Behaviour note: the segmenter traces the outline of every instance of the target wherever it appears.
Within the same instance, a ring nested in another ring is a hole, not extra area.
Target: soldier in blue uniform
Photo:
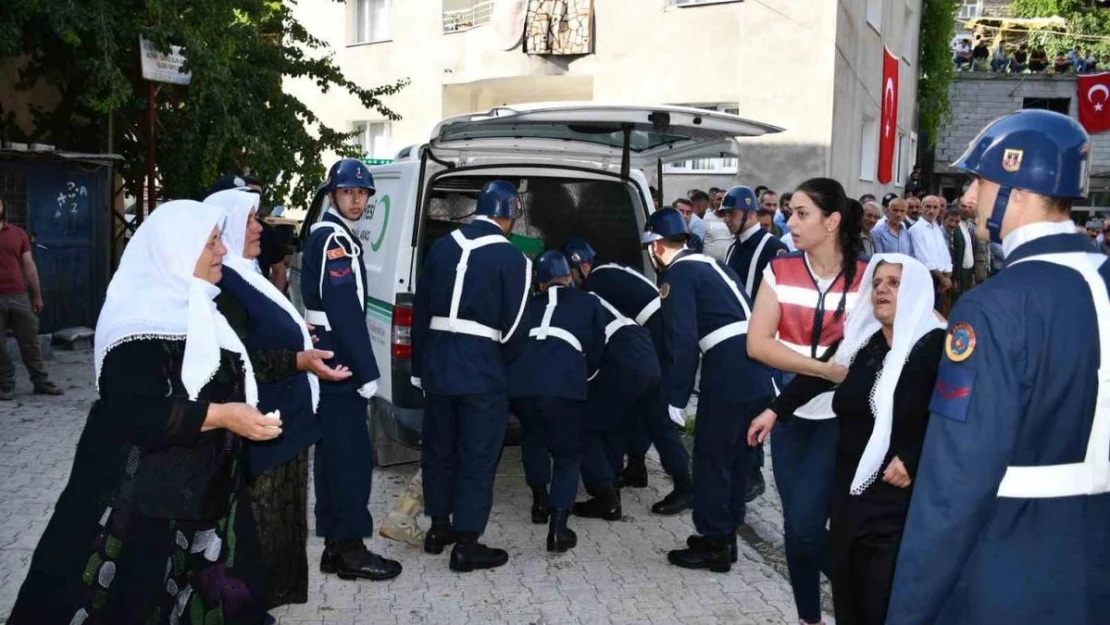
[[[1074,119],[1045,110],[1024,110],[996,119],[981,132],[954,166],[974,176],[964,198],[975,204],[992,240],[1003,247],[1007,266],[996,276],[962,296],[950,315],[947,341],[930,407],[930,419],[898,558],[887,619],[889,625],[1010,623],[1015,624],[1065,623],[1079,625],[1106,623],[1110,610],[1110,348],[1110,266],[1068,219],[1072,201],[1086,195],[1090,139]]]
[[[498,180],[486,184],[479,194],[474,221],[435,242],[428,254],[416,290],[412,331],[414,384],[425,392],[422,463],[425,510],[433,522],[425,537],[425,552],[440,554],[448,544],[454,543],[449,568],[462,572],[501,566],[509,560],[505,550],[490,548],[477,541],[487,526],[491,506],[494,475],[509,417],[506,363],[514,359],[525,336],[518,329],[531,286],[531,264],[506,238],[523,209],[520,196],[510,183]]]
[[[752,419],[768,407],[773,397],[770,369],[747,356],[746,333],[752,307],[735,274],[712,258],[686,250],[687,226],[677,211],[668,208],[651,214],[642,240],[660,274],[660,289],[670,365],[666,382],[669,410],[675,422],[683,422],[701,358],[701,375],[695,427],[693,520],[698,534],[687,539],[688,548],[669,552],[668,560],[679,567],[727,572],[736,558],[736,518],[743,505],[751,455],[745,436]]]
[[[367,551],[362,539],[372,535],[373,522],[367,507],[371,490],[373,457],[367,422],[368,400],[377,392],[379,374],[365,320],[366,271],[361,258],[362,251],[353,225],[362,217],[375,188],[369,170],[357,159],[341,159],[330,169],[327,186],[331,206],[320,222],[313,225],[304,246],[301,292],[306,311],[305,317],[318,341],[318,349],[335,352],[327,366],[345,365],[354,374],[344,382],[320,381],[321,393],[318,414],[323,438],[316,445],[314,461],[316,532],[326,540],[320,570],[347,579],[360,578],[383,580],[398,576],[402,565]]]
[[[729,189],[716,213],[723,218],[730,231],[736,238],[726,253],[725,262],[740,279],[749,298],[754,301],[763,277],[763,273],[773,256],[789,252],[787,246],[769,231],[762,228],[758,218],[759,203],[754,192],[746,186],[736,186]],[[764,464],[764,449],[762,444],[754,448],[745,501],[751,502],[765,492],[765,481],[761,470]],[[781,372],[775,371],[775,381],[781,385]]]
[[[596,376],[605,346],[605,321],[601,304],[595,297],[573,288],[568,264],[560,252],[551,250],[541,254],[535,261],[535,281],[541,291],[528,302],[520,329],[527,334],[520,356],[509,368],[510,396],[523,429],[523,459],[526,481],[533,492],[532,521],[538,523],[549,522],[547,551],[563,552],[576,546],[576,534],[566,527],[578,486],[581,457],[581,429],[584,424],[588,379]],[[551,486],[550,498],[547,489],[549,482]]]
[[[601,407],[610,416],[617,416],[610,410],[624,406],[618,421],[610,423],[590,421],[600,427],[613,427],[625,434],[624,450],[628,452],[628,464],[616,485],[626,487],[647,487],[645,458],[648,448],[654,443],[665,471],[674,481],[674,490],[651,507],[654,513],[666,515],[678,514],[692,505],[693,487],[689,472],[689,457],[676,427],[667,414],[665,396],[661,392],[652,397],[641,394],[628,376],[652,378],[656,368],[645,369],[645,363],[633,362],[645,347],[634,345],[635,337],[625,338],[630,332],[621,332],[620,343],[613,347],[599,379],[591,382],[591,403]],[[658,289],[649,279],[633,269],[613,263],[596,264],[596,253],[587,241],[579,238],[567,241],[561,249],[571,266],[576,284],[581,288],[597,295],[620,314],[648,330],[660,375],[665,375],[665,333]],[[575,506],[576,515],[613,520],[620,518],[620,500],[613,501],[613,493],[593,492],[598,498]],[[609,453],[615,455],[619,472],[620,452],[610,449]],[[589,491],[600,485],[587,481],[586,485]],[[586,462],[594,469],[591,455]],[[597,479],[604,480],[604,472]]]

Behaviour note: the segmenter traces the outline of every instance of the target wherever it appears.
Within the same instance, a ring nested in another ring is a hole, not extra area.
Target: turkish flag
[[[1093,134],[1110,130],[1110,71],[1092,75],[1082,75],[1078,77],[1078,101],[1079,121],[1089,133]]]
[[[898,130],[897,129],[897,119],[899,84],[899,61],[897,56],[884,47],[883,75],[882,79],[880,137],[878,161],[878,181],[884,185],[892,181]]]

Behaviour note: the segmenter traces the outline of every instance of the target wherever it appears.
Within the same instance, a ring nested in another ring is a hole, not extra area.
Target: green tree
[[[197,197],[221,172],[247,170],[270,183],[271,199],[304,206],[325,172],[320,154],[330,150],[350,155],[349,132],[326,126],[306,105],[282,89],[284,78],[312,80],[324,92],[351,94],[366,107],[394,121],[400,117],[383,104],[382,98],[398,92],[408,81],[376,87],[359,86],[342,74],[323,41],[312,36],[292,15],[292,3],[269,0],[0,0],[0,62],[22,63],[17,90],[47,87],[57,92],[57,103],[34,109],[32,128],[26,133],[16,126],[13,111],[0,111],[0,132],[10,138],[54,144],[69,150],[103,151],[108,144],[108,128],[113,128],[114,151],[125,157],[118,170],[131,190],[137,192],[146,173],[147,137],[145,126],[148,91],[140,71],[140,34],[167,53],[172,45],[181,45],[193,78],[190,86],[161,85],[156,97],[158,173],[165,197]]]
[[[920,32],[921,48],[919,58],[920,75],[918,81],[919,133],[922,138],[920,142],[922,153],[931,154],[939,129],[950,117],[949,87],[954,77],[954,67],[950,43],[955,34],[955,17],[961,4],[960,0],[924,0],[923,5]]]
[[[1110,54],[1110,10],[1105,3],[1100,3],[1093,0],[1013,0],[1011,7],[1013,14],[1018,17],[1028,18],[1057,16],[1065,18],[1067,22],[1066,32],[1061,33],[1039,32],[1030,34],[1031,44],[1043,46],[1049,54],[1065,53],[1078,44],[1084,51],[1093,49],[1100,58],[1102,54]]]

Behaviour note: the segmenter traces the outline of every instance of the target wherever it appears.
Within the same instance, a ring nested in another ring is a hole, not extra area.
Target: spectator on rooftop
[[[957,42],[953,50],[953,58],[957,71],[963,71],[963,65],[970,65],[972,57],[972,49],[969,39],[964,38]]]
[[[1028,66],[1028,54],[1026,44],[1020,44],[1018,48],[1013,54],[1009,66],[1009,71],[1012,73],[1024,73]]]
[[[1033,50],[1029,62],[1029,70],[1034,73],[1038,73],[1046,71],[1049,66],[1049,62],[1047,54],[1044,48],[1040,47]]]
[[[1005,46],[1000,41],[994,49],[993,55],[990,62],[990,70],[996,73],[1001,72],[1005,72],[1011,61],[1009,52]]]
[[[977,71],[985,71],[987,68],[990,51],[985,40],[981,38],[972,51],[973,69]]]
[[[1058,74],[1064,74],[1073,73],[1074,67],[1065,55],[1059,53],[1055,58],[1053,68],[1053,73]]]

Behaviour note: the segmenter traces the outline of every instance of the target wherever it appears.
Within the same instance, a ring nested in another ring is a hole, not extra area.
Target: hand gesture
[[[340,365],[334,368],[328,366],[325,361],[334,357],[334,352],[323,350],[310,350],[297,353],[297,369],[315,374],[321,379],[328,381],[339,382],[351,377],[352,373],[346,366]]]
[[[245,403],[231,403],[221,405],[223,413],[220,420],[222,427],[252,441],[268,441],[278,437],[282,434],[281,421],[279,411],[264,416],[257,408]]]
[[[883,473],[883,481],[896,487],[901,488],[905,488],[911,485],[912,481],[905,466],[901,460],[896,456],[891,461]]]
[[[755,447],[763,444],[773,428],[777,419],[776,413],[772,409],[767,409],[754,419],[749,428],[747,435],[747,442],[750,447]]]
[[[32,308],[33,312],[37,315],[41,314],[44,307],[44,303],[41,295],[35,295],[32,299]]]

